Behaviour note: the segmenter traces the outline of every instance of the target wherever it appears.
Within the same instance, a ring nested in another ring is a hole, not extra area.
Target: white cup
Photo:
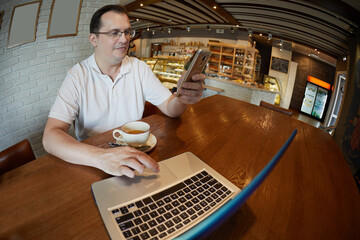
[[[133,121],[135,122],[130,122],[125,124],[119,129],[115,129],[113,132],[113,136],[117,141],[117,143],[121,142],[134,147],[139,147],[144,145],[148,141],[150,133],[150,125],[144,122],[140,121]]]

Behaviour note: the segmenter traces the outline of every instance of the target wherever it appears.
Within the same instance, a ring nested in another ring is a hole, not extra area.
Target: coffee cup
[[[117,143],[121,142],[120,143],[128,145],[135,147],[139,147],[145,145],[149,138],[150,132],[150,125],[144,122],[140,121],[135,121],[133,122],[129,122],[125,124],[119,129],[115,129],[113,132],[113,136],[117,141]]]

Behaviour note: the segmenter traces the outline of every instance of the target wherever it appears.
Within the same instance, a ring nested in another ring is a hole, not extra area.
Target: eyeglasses
[[[116,39],[118,39],[124,34],[126,38],[133,38],[135,35],[136,31],[134,30],[124,30],[126,31],[112,30],[114,31],[104,32],[92,32],[95,34],[106,34],[111,38],[115,40]]]

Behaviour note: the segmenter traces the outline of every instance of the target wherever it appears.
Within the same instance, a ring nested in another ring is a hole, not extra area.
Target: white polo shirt
[[[164,86],[161,83],[146,63],[135,58],[127,56],[123,59],[119,74],[113,82],[109,76],[102,74],[95,61],[94,54],[88,58],[77,64],[69,70],[59,90],[55,102],[50,111],[49,117],[58,119],[67,123],[72,124],[75,120],[75,133],[79,142],[89,137],[122,125],[127,122],[141,119],[143,113],[145,100],[155,105],[159,105],[171,96],[171,92]]]

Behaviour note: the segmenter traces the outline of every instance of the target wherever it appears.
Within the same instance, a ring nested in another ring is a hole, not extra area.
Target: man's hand
[[[179,101],[184,104],[193,104],[199,101],[202,95],[204,88],[205,75],[203,74],[196,74],[192,76],[192,82],[184,82],[181,89],[178,88],[177,96],[178,94],[179,96]],[[181,76],[184,77],[184,74]]]
[[[146,154],[142,152],[131,147],[119,147],[117,148],[103,149],[103,151],[100,155],[95,161],[98,163],[97,167],[107,173],[116,176],[120,176],[124,175],[128,177],[133,178],[135,174],[134,171],[138,171],[141,175],[146,167],[150,169],[155,172],[159,172],[159,166],[156,161],[155,161]]]

